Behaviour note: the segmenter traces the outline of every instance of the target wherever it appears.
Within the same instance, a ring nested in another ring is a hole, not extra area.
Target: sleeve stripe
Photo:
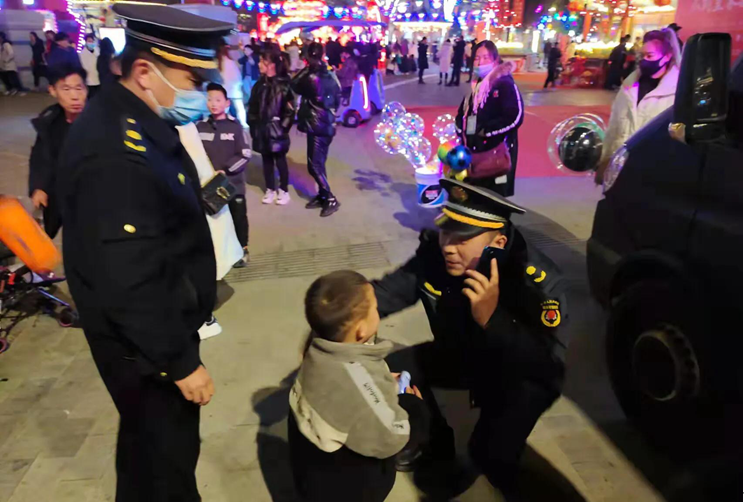
[[[496,130],[486,134],[485,137],[490,137],[502,134],[514,128],[518,124],[522,117],[523,109],[522,103],[522,99],[516,84],[514,84],[515,91],[517,96],[518,106],[518,113],[516,118],[514,122],[504,128]]]
[[[233,172],[235,171],[248,161],[246,158],[242,158],[227,169],[229,170],[227,171]]]

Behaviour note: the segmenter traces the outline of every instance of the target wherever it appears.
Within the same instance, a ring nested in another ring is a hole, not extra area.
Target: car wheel
[[[371,114],[373,115],[377,115],[381,113],[381,109],[373,102],[372,101],[370,105],[371,107]]]
[[[358,127],[362,120],[361,115],[355,110],[351,110],[346,113],[343,123],[345,127],[354,128]]]
[[[630,287],[619,296],[613,306],[608,323],[607,336],[607,360],[614,391],[625,413],[651,441],[666,446],[679,442],[680,435],[693,436],[698,435],[709,404],[708,400],[711,377],[710,363],[707,357],[705,331],[701,330],[705,322],[705,313],[703,309],[698,310],[693,296],[685,294],[683,289],[672,283],[658,280],[640,282]]]

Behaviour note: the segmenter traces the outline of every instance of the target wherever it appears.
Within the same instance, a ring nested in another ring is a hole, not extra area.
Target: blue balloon
[[[470,150],[466,147],[462,145],[458,145],[449,151],[446,158],[446,163],[452,170],[457,172],[465,170],[470,166],[472,157]]]

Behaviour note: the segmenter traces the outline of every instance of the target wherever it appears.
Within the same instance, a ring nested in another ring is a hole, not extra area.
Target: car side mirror
[[[673,121],[670,125],[670,134],[676,139],[688,143],[719,140],[725,133],[726,119],[728,111],[728,84],[731,55],[731,35],[723,33],[695,34],[686,41],[676,93],[673,114]]]

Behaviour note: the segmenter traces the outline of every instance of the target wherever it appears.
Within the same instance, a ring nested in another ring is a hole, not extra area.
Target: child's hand
[[[411,389],[411,387],[407,387],[406,390],[406,394],[412,394],[416,396],[420,399],[422,399],[422,396],[418,388],[414,385]]]

